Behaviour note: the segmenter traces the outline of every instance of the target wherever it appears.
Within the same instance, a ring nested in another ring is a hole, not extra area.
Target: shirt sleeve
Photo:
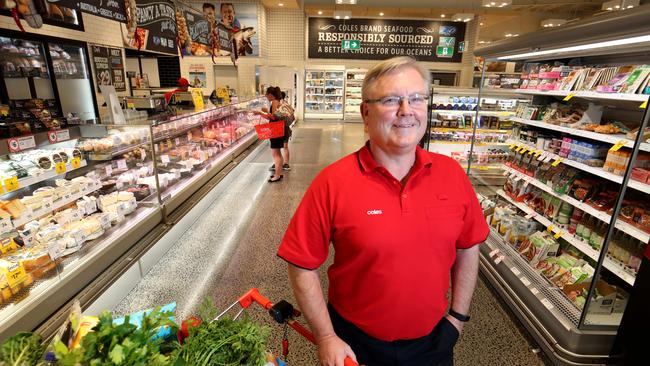
[[[463,189],[467,198],[467,207],[464,218],[464,223],[462,232],[456,243],[456,247],[459,249],[466,249],[483,242],[487,239],[489,233],[489,229],[481,207],[476,196],[476,194],[467,176],[463,173],[460,178],[462,181]]]
[[[292,218],[278,250],[277,255],[286,261],[298,267],[312,270],[317,268],[325,262],[328,257],[332,223],[329,188],[326,177],[322,173],[312,182]]]

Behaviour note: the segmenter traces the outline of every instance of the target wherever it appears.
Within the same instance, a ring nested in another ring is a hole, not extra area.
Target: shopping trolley
[[[294,308],[291,304],[284,300],[282,300],[275,304],[261,294],[256,288],[252,288],[216,317],[213,321],[218,320],[238,305],[242,307],[233,319],[238,319],[246,309],[247,309],[254,303],[258,304],[268,311],[272,318],[278,323],[292,328],[297,332],[308,340],[313,344],[317,344],[315,338],[311,332],[294,319],[301,315],[300,311]],[[289,351],[289,343],[285,332],[282,341],[282,356],[285,360]],[[345,357],[344,366],[360,366],[349,357]]]

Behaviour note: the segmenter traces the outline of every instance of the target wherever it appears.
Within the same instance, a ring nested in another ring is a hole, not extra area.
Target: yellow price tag
[[[535,156],[540,156],[542,153],[542,151],[540,150],[538,150],[534,152]]]
[[[559,239],[562,235],[562,232],[557,232],[554,236],[555,239]]]
[[[14,177],[7,179],[4,180],[4,185],[6,192],[10,192],[16,190],[20,188],[19,185],[18,179],[15,175]]]
[[[510,151],[511,150],[515,147],[517,146],[514,144],[510,144],[509,147]]]
[[[527,153],[530,155],[531,155],[536,152],[533,150],[531,150]]]
[[[517,152],[522,152],[525,148],[524,146],[520,146],[516,151]]]
[[[626,145],[627,141],[626,140],[622,140],[618,142],[610,148],[610,151],[616,151],[620,150],[620,148]]]
[[[552,232],[554,228],[554,225],[550,225],[547,227],[547,231],[549,232]]]
[[[24,280],[25,276],[26,278],[26,273],[24,268],[22,265],[18,265],[15,269],[11,270],[7,270],[6,277],[10,287],[15,288],[19,286]]]
[[[55,164],[55,170],[57,174],[64,174],[67,170],[66,164],[64,162],[60,162]]]
[[[73,158],[71,161],[71,165],[73,169],[77,169],[81,167],[81,159],[79,158]]]
[[[13,238],[14,237],[10,237],[3,240],[0,246],[0,252],[4,255],[5,255],[12,252],[17,250],[19,248],[18,247]]]
[[[172,149],[173,147],[173,145],[171,139],[168,139],[167,142],[167,147],[168,149]]]
[[[648,104],[648,100],[647,99],[644,103],[639,106],[640,109],[646,109]]]
[[[564,101],[568,101],[572,99],[575,95],[575,93],[571,93],[567,95],[563,100]]]
[[[488,166],[477,166],[476,168],[479,170],[487,170],[489,169]]]
[[[133,102],[127,102],[127,108],[130,109],[135,109],[135,106]]]
[[[554,161],[551,165],[551,166],[556,167],[562,162],[562,159],[558,159]]]
[[[525,146],[521,151],[522,154],[526,153],[528,150],[527,146],[526,148]]]

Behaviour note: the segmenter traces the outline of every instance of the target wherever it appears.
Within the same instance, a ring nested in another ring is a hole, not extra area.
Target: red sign
[[[50,143],[55,143],[65,141],[70,139],[70,134],[68,129],[63,129],[65,130],[49,131],[48,134],[48,139]]]
[[[19,152],[23,150],[34,148],[36,145],[35,139],[33,135],[19,137],[15,138],[11,138],[7,140],[8,148],[11,153]]]

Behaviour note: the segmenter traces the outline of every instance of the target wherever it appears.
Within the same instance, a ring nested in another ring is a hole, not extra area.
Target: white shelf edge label
[[[500,251],[499,248],[497,248],[495,249],[488,254],[488,255],[490,258],[493,257]]]
[[[527,287],[532,283],[525,277],[520,277],[520,281]]]
[[[35,137],[32,135],[29,136],[19,137],[7,139],[7,143],[9,151],[13,153],[13,152],[17,152],[28,149],[36,147]]]
[[[544,298],[540,300],[543,305],[549,310],[553,309],[554,307],[552,303],[546,298]]]
[[[501,260],[502,261],[506,258],[502,255],[500,256],[499,256],[495,259],[494,263],[498,265],[500,262],[501,264]]]
[[[530,289],[531,293],[533,293],[535,295],[539,294],[539,290],[537,288],[533,287],[531,288]]]
[[[70,134],[68,129],[64,129],[62,130],[52,131],[48,132],[47,136],[50,143],[55,143],[69,140],[70,138]]]
[[[514,275],[515,273],[515,276],[517,276],[521,273],[520,272],[516,267],[511,267],[511,270]]]

